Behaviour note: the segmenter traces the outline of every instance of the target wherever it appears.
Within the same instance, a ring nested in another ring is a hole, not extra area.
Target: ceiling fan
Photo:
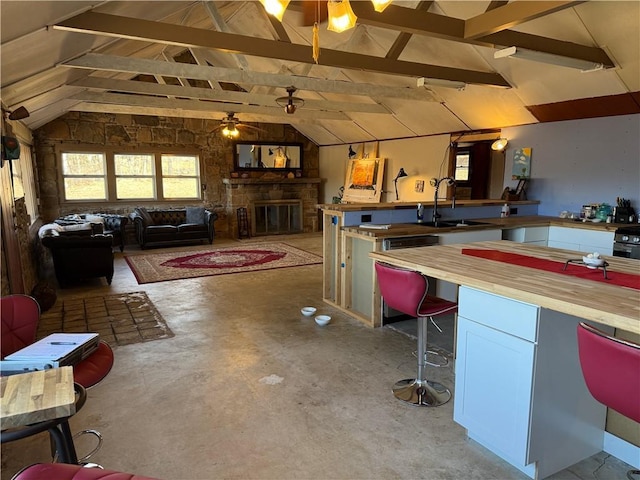
[[[298,90],[293,86],[285,88],[289,96],[284,97],[280,97],[276,99],[276,103],[284,108],[285,113],[290,114],[294,114],[298,107],[304,106],[304,100],[292,95]]]
[[[214,130],[221,130],[222,135],[230,139],[238,138],[240,132],[239,132],[238,128],[253,130],[257,131],[264,132],[264,130],[260,128],[245,124],[240,122],[239,118],[236,117],[234,112],[228,112],[226,117],[222,119],[220,125]]]

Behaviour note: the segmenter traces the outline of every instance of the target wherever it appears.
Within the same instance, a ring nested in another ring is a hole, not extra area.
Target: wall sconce
[[[398,179],[405,177],[409,176],[408,175],[404,170],[405,169],[401,168],[400,169],[397,175],[394,180],[395,191],[396,195],[396,200],[399,200],[399,196],[397,186]]]
[[[492,143],[491,148],[492,150],[497,151],[503,151],[506,147],[508,143],[508,139],[503,137],[496,140]]]
[[[549,64],[577,69],[583,72],[590,72],[600,70],[604,68],[603,64],[581,59],[573,58],[520,48],[513,46],[494,52],[494,59],[504,58],[508,57],[517,58]]]
[[[349,0],[328,0],[327,4],[328,14],[328,30],[340,33],[352,28],[356,25],[357,18],[352,9]]]
[[[266,12],[271,15],[277,18],[281,22],[285,11],[287,7],[291,0],[260,0],[260,2],[264,7]]]
[[[348,158],[350,159],[356,156],[356,152],[353,149],[351,144],[349,147],[348,154]]]

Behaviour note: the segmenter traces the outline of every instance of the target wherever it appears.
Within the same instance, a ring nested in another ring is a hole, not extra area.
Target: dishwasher
[[[392,237],[384,239],[382,245],[382,250],[385,251],[408,248],[413,248],[437,245],[439,242],[439,237],[436,235],[417,235],[413,236]],[[382,325],[408,319],[407,315],[400,312],[387,306],[383,298],[381,301],[381,321]],[[435,295],[436,283],[433,279],[429,279],[428,294]]]

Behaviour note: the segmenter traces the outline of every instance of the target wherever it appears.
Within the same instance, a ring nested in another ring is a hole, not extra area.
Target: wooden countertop
[[[22,426],[63,417],[67,417],[75,413],[75,397],[73,373],[72,367],[68,366],[2,377],[0,379],[0,423],[2,429]]]
[[[579,252],[506,241],[493,241],[467,244],[442,245],[369,253],[371,258],[418,271],[432,277],[458,284],[477,288],[492,293],[539,306],[635,333],[640,335],[640,290],[616,286],[581,278],[468,256],[461,253],[462,248],[491,249],[516,253],[563,262],[569,259],[579,259],[583,255]],[[605,259],[609,264],[608,270],[640,275],[640,261],[605,255]]]
[[[317,204],[318,209],[340,212],[380,210],[411,209],[416,209],[417,202],[391,202],[389,203],[376,203],[366,204],[362,203],[346,204]],[[500,206],[505,204],[505,200],[497,199],[484,199],[480,200],[456,200],[456,206],[462,207]],[[534,200],[523,200],[521,201],[509,201],[508,203],[513,206],[522,205],[535,205],[540,203],[540,201]],[[451,206],[451,200],[439,200],[438,205],[443,208]],[[434,201],[422,201],[421,203],[426,207],[433,207]]]
[[[584,222],[547,216],[533,216],[516,216],[504,218],[487,218],[469,219],[469,221],[484,222],[488,225],[471,225],[463,227],[437,228],[416,224],[407,224],[403,223],[391,224],[388,229],[381,230],[362,228],[358,226],[343,227],[343,231],[371,237],[380,238],[421,235],[430,235],[455,232],[495,229],[510,229],[524,227],[534,227],[539,226],[544,227],[553,226],[600,231],[614,231],[618,228],[628,226],[627,224]]]

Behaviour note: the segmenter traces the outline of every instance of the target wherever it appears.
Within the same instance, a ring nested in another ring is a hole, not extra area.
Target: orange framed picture
[[[385,158],[360,158],[349,160],[346,175],[343,202],[351,202],[378,203],[381,197],[384,168],[385,162]]]

